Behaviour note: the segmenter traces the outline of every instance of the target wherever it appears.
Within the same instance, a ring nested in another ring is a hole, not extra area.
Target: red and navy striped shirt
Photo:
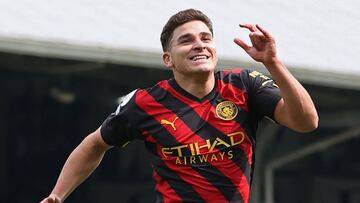
[[[218,203],[227,202],[249,202],[252,173],[254,166],[254,149],[258,122],[265,116],[274,119],[274,110],[281,97],[276,84],[268,77],[258,72],[244,69],[235,69],[227,71],[220,71],[215,74],[216,84],[214,88],[208,95],[201,99],[197,98],[180,87],[174,79],[162,81],[151,88],[135,90],[123,98],[115,113],[111,114],[104,122],[101,127],[101,134],[106,143],[116,146],[124,146],[132,140],[138,139],[144,140],[146,148],[151,158],[156,184],[157,202],[214,202]]]

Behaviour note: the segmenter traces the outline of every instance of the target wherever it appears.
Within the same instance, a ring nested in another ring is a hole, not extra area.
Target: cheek
[[[216,56],[217,51],[214,45],[213,45],[209,48],[212,50],[213,54],[215,54]]]
[[[212,53],[214,55],[216,55],[217,51],[215,47],[215,44],[209,44],[208,47],[208,51]]]
[[[213,56],[213,60],[217,62],[218,60],[217,52],[215,48],[211,48],[211,51]]]
[[[177,52],[175,52],[172,56],[172,57],[174,61],[177,60],[175,61],[180,62],[186,59],[187,57],[188,56],[186,51],[182,50],[177,50]]]

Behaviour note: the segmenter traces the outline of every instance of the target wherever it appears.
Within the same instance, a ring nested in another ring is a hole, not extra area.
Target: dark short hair
[[[203,13],[201,11],[194,9],[188,9],[179,12],[175,14],[171,17],[170,18],[163,28],[160,38],[162,46],[163,51],[164,51],[168,50],[170,41],[173,36],[173,33],[176,28],[188,22],[192,21],[197,20],[201,21],[206,24],[206,25],[209,29],[212,35],[213,35],[213,31],[212,24],[211,20]]]

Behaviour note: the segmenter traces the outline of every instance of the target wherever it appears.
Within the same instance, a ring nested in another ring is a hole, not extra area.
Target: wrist
[[[282,67],[283,66],[281,60],[277,57],[272,57],[272,58],[268,60],[263,62],[264,65],[268,70],[273,69],[278,67]]]
[[[51,197],[54,201],[55,199],[55,203],[56,202],[62,203],[63,201],[61,197],[60,199],[60,196],[54,193],[52,193],[48,196]]]

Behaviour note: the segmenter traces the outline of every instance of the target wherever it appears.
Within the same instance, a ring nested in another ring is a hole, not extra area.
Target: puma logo
[[[177,116],[172,122],[169,121],[165,119],[161,119],[160,122],[162,124],[164,124],[171,125],[171,126],[174,130],[175,131],[176,131],[175,122],[178,118]]]

